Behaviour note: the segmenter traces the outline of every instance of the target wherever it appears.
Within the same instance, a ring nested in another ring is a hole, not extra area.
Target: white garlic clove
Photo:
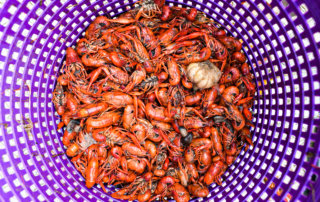
[[[205,62],[193,63],[189,64],[187,68],[187,75],[190,80],[194,85],[194,87],[201,89],[210,88],[219,82],[220,78],[222,74],[220,70],[214,64],[209,61],[203,61]]]
[[[194,78],[193,76],[193,81],[196,83],[200,82],[204,80],[206,80],[205,77],[204,72],[200,70],[196,72]]]
[[[211,84],[210,79],[202,79],[201,81],[197,83],[197,86],[201,88],[208,88],[208,85],[210,88],[210,82]]]

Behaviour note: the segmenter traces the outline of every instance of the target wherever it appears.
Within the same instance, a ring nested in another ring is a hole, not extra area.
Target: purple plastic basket
[[[231,34],[242,39],[244,50],[248,56],[256,78],[257,88],[257,99],[254,106],[254,147],[246,152],[242,151],[236,161],[225,174],[222,186],[211,185],[209,198],[195,200],[234,201],[249,201],[262,200],[281,201],[285,200],[310,201],[320,201],[320,135],[320,12],[320,0],[235,0],[231,1],[215,0],[179,0],[166,2],[170,5],[178,5],[194,7],[204,12],[225,26]],[[5,201],[80,201],[115,200],[109,197],[114,188],[110,187],[107,195],[97,186],[92,189],[87,189],[83,179],[66,156],[61,142],[62,131],[56,131],[59,119],[51,101],[53,88],[64,59],[66,47],[74,45],[89,24],[96,16],[108,14],[114,16],[131,8],[133,0],[119,1],[71,0],[52,1],[40,0],[9,0],[4,3],[0,0],[0,178],[0,200]]]

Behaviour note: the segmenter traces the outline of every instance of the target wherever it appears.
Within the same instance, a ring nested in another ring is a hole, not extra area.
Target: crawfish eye
[[[99,23],[99,26],[103,27],[107,25],[104,23]]]
[[[207,166],[203,165],[200,165],[199,168],[201,169],[203,169]]]

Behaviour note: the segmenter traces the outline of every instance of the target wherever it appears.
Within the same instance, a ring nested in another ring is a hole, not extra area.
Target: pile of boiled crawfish
[[[67,149],[66,153],[84,178],[88,189],[99,183],[106,192],[104,184],[113,185],[121,189],[111,194],[114,198],[128,200],[150,201],[158,199],[172,198],[178,201],[188,201],[192,197],[206,197],[209,193],[208,186],[214,182],[221,186],[221,177],[229,166],[234,162],[244,146],[246,151],[252,143],[250,130],[252,115],[249,109],[252,107],[255,87],[250,69],[245,56],[241,51],[242,46],[239,40],[230,36],[215,22],[202,13],[193,8],[189,9],[164,5],[162,1],[145,0],[136,3],[133,9],[113,19],[103,16],[97,17],[87,29],[84,37],[78,41],[75,49],[69,47],[66,51],[66,61],[53,94],[53,102],[58,113],[63,118],[58,128],[66,127],[62,140]],[[204,88],[198,83],[191,82],[190,76],[199,76],[202,62],[214,65],[220,72],[221,76],[212,87]],[[191,63],[194,67],[191,75],[186,71]]]

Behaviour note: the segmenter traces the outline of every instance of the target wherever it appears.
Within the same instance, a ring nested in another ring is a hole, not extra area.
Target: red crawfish
[[[120,107],[118,108],[125,107],[127,105],[131,105],[133,104],[133,100],[132,96],[129,95],[125,93],[117,91],[109,91],[111,92],[107,92],[103,94],[102,95],[102,99],[107,103],[115,107]]]
[[[95,118],[93,117],[89,117],[86,122],[87,131],[91,131],[94,128],[103,128],[109,126],[110,126],[116,123],[120,120],[121,116],[119,112],[115,112],[109,111],[110,112],[105,112],[101,115],[100,116]]]
[[[99,102],[101,103],[90,104],[84,107],[77,110],[71,117],[75,119],[84,118],[98,114],[104,111],[108,108],[109,105],[108,104],[104,102]]]
[[[167,65],[168,65],[168,70],[170,78],[169,81],[172,86],[178,85],[179,84],[181,79],[181,75],[179,67],[177,63],[174,58],[170,57],[169,57]]]
[[[104,30],[108,28],[109,27],[111,23],[109,22],[107,17],[105,16],[99,16],[90,24],[85,33],[85,37],[89,40],[94,40],[98,38]]]
[[[99,170],[99,165],[98,158],[94,156],[89,160],[88,165],[85,172],[86,184],[87,188],[91,188],[96,182],[97,176],[98,178]]]
[[[150,57],[146,49],[141,42],[137,39],[129,35],[120,33],[116,33],[120,40],[127,44],[132,44],[131,48],[130,46],[130,51],[132,54],[134,59],[136,59],[140,64],[141,62],[148,73],[154,72],[154,68],[152,63],[151,62]]]
[[[141,64],[138,64],[135,71],[132,73],[129,79],[129,83],[128,84],[124,90],[124,92],[130,92],[133,88],[137,86],[142,82],[143,82],[146,77],[146,72],[144,68],[143,68]]]
[[[189,186],[188,184],[188,189],[191,195],[197,197],[205,197],[209,195],[209,191],[207,187],[201,184],[190,184]]]
[[[209,185],[214,182],[218,184],[219,185],[221,185],[221,177],[225,171],[227,167],[227,165],[222,161],[218,161],[216,162],[215,162],[210,166],[208,170],[204,176],[204,183],[207,185]]]
[[[75,81],[78,79],[84,79],[87,77],[87,73],[78,55],[74,49],[70,47],[68,47],[66,51],[66,63],[65,70],[68,76],[74,81]]]
[[[63,89],[62,85],[59,83],[57,83],[56,87],[53,93],[53,95],[52,102],[54,103],[56,110],[59,115],[63,115],[65,111],[65,107],[67,100],[66,101],[66,96]]]

